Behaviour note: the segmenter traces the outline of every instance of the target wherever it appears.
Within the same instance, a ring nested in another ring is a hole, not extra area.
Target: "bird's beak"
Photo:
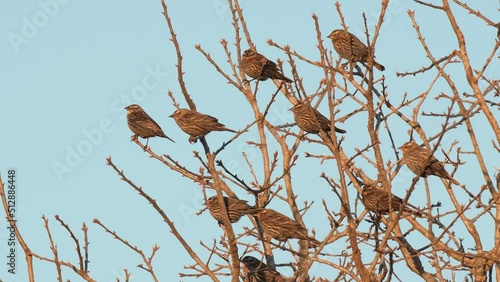
[[[398,149],[402,149],[403,145],[397,148]]]
[[[174,117],[174,114],[173,114],[168,117],[172,118]]]
[[[125,107],[124,108],[124,109],[128,109],[128,106],[127,106]]]

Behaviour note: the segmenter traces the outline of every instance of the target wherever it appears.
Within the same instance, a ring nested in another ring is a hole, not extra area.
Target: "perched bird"
[[[403,159],[409,169],[418,176],[424,177],[425,178],[430,175],[433,175],[450,180],[454,185],[459,185],[459,182],[451,177],[445,169],[442,163],[432,156],[430,151],[420,146],[416,143],[412,141],[410,141],[398,148],[402,150],[403,155]]]
[[[130,129],[134,134],[133,139],[137,138],[137,136],[147,139],[146,144],[146,148],[150,137],[159,137],[166,138],[175,143],[175,141],[165,135],[165,134],[159,125],[137,104],[132,104],[124,108],[127,110],[127,119],[128,125]]]
[[[321,243],[308,235],[307,229],[292,219],[274,210],[270,209],[264,209],[258,212],[253,215],[258,218],[262,227],[267,234],[271,237],[279,241],[285,241],[291,238],[295,238],[300,239],[307,240],[311,242],[315,245],[319,245]]]
[[[399,211],[402,204],[403,204],[403,200],[396,196],[381,188],[378,188],[374,185],[364,185],[362,193],[362,201],[365,206],[367,210],[380,214],[388,213],[392,208],[392,211]],[[408,204],[409,207],[404,207],[403,211],[410,213],[420,215],[420,213],[410,208],[412,206]]]
[[[248,205],[246,201],[233,198],[224,197],[226,208],[227,213],[231,223],[237,222],[243,215],[248,214],[252,214],[261,210],[261,208],[252,207]],[[210,214],[220,223],[218,224],[223,224],[223,217],[218,200],[217,196],[213,196],[206,200],[206,205],[209,210]]]
[[[195,142],[199,138],[204,136],[212,131],[229,131],[237,134],[237,131],[227,128],[222,124],[218,122],[218,119],[209,115],[206,115],[193,110],[187,109],[177,109],[170,117],[174,118],[176,123],[181,129],[181,130],[190,135],[189,141],[192,143]]]
[[[332,40],[333,46],[337,53],[343,58],[349,61],[356,62],[360,62],[364,64],[367,62],[368,56],[370,49],[355,36],[352,34],[342,29],[337,29],[332,32],[328,37]],[[374,60],[372,65],[381,71],[385,71],[385,67]]]
[[[256,258],[252,256],[246,256],[241,260],[242,266],[242,270],[244,278],[244,282],[283,282],[288,281],[280,273],[275,270],[271,269],[263,262]]]
[[[289,110],[293,112],[295,121],[298,127],[306,132],[316,134],[320,132],[320,128],[327,132],[331,131],[330,124],[330,120],[323,115],[317,110],[312,108],[309,104],[299,101]],[[339,133],[346,133],[346,131],[342,129],[335,127],[334,130]]]
[[[242,55],[240,67],[243,72],[254,79],[257,79],[261,81],[265,81],[269,78],[283,80],[287,82],[293,82],[292,80],[286,77],[281,73],[276,64],[262,55],[248,48]]]

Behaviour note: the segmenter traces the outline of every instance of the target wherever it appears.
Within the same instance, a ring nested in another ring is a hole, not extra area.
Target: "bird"
[[[308,133],[318,134],[321,126],[321,129],[327,132],[331,132],[330,120],[323,115],[318,111],[314,109],[307,103],[299,101],[289,110],[293,112],[294,119],[298,127]],[[334,130],[339,133],[346,133],[346,131],[340,128],[334,127]]]
[[[272,209],[263,209],[260,211],[255,213],[254,216],[258,218],[261,225],[265,232],[271,237],[279,241],[283,242],[291,238],[301,239],[309,241],[315,245],[319,245],[321,243],[314,238],[309,236],[306,228],[292,219]]]
[[[203,137],[212,131],[227,131],[237,133],[237,131],[228,128],[223,124],[219,123],[217,118],[204,114],[198,112],[194,110],[186,109],[178,109],[171,115],[169,117],[173,118],[182,131],[190,135],[189,142],[194,143],[198,140],[196,139]]]
[[[438,177],[450,180],[454,185],[459,185],[459,182],[449,175],[449,174],[445,169],[442,163],[432,156],[430,151],[420,146],[416,143],[411,141],[404,144],[397,149],[401,149],[403,156],[403,160],[409,169],[418,176],[426,178],[427,176],[432,175],[438,176]]]
[[[243,200],[232,198],[230,198],[223,196],[228,216],[231,223],[237,222],[243,215],[248,214],[252,214],[261,210],[261,208],[251,206],[246,203],[248,202]],[[211,215],[217,220],[219,224],[223,225],[223,213],[222,215],[217,195],[213,196],[206,200],[206,205]]]
[[[158,124],[137,104],[132,104],[124,108],[127,110],[127,120],[128,126],[133,133],[132,140],[135,140],[138,136],[147,140],[146,142],[145,149],[147,147],[149,138],[154,137],[159,137],[166,138],[171,141],[175,143],[175,141],[166,135]]]
[[[332,31],[328,37],[332,40],[333,46],[337,53],[343,58],[349,61],[358,62],[365,64],[367,62],[370,49],[354,35],[342,29],[337,29]],[[385,67],[374,60],[373,61],[373,66],[379,70],[384,72]]]
[[[270,268],[263,262],[256,258],[252,256],[245,256],[242,260],[241,258],[243,276],[244,278],[244,282],[284,282],[288,280],[277,271]]]
[[[380,214],[388,213],[390,210],[395,211],[399,211],[403,203],[402,199],[383,189],[379,188],[374,185],[364,185],[362,192],[362,201],[367,210]],[[413,207],[408,204],[403,209],[404,212],[415,214],[419,216],[422,214],[408,207]]]
[[[243,72],[254,79],[257,79],[261,81],[265,81],[269,78],[283,80],[289,83],[293,81],[282,74],[275,63],[264,56],[248,48],[243,54],[241,60],[240,67]]]

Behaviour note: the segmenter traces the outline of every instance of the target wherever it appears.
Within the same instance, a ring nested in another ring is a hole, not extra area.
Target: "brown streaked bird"
[[[270,209],[263,209],[263,210],[254,214],[254,216],[258,218],[262,227],[267,234],[271,237],[279,241],[285,241],[292,238],[307,240],[317,246],[321,243],[314,238],[309,236],[306,228],[292,219],[274,210]]]
[[[340,57],[353,62],[367,63],[370,48],[368,47],[355,36],[352,34],[342,29],[333,30],[328,37],[332,40],[333,46],[336,51]],[[379,70],[384,72],[385,67],[374,60],[373,61],[373,66]]]
[[[378,214],[384,214],[389,212],[390,210],[395,211],[399,211],[403,203],[402,199],[385,190],[374,185],[364,185],[362,192],[362,201],[367,210],[374,212]],[[414,207],[408,204],[403,209],[404,212],[411,213],[421,217],[421,213],[408,207]]]
[[[243,54],[241,60],[240,67],[243,72],[254,79],[257,79],[261,81],[264,81],[270,78],[275,79],[283,80],[287,82],[293,82],[292,80],[283,75],[274,62],[268,59],[255,51],[248,49]]]
[[[263,262],[256,258],[252,256],[245,256],[242,260],[241,258],[243,276],[244,278],[244,282],[284,282],[288,280],[284,277],[277,271],[270,268]]]
[[[248,205],[246,201],[234,198],[230,198],[223,196],[226,207],[226,211],[228,215],[230,222],[233,223],[237,222],[243,215],[248,214],[252,214],[257,212],[261,210],[261,208],[258,208]],[[223,225],[223,217],[218,200],[217,196],[213,196],[206,200],[206,205],[209,210],[210,214],[217,220],[219,224]]]
[[[179,109],[169,116],[175,119],[175,121],[182,131],[190,135],[189,141],[192,143],[197,141],[197,139],[203,137],[212,131],[229,131],[237,134],[237,131],[227,128],[226,128],[224,124],[219,123],[217,118],[188,109]]]
[[[323,115],[317,110],[312,108],[309,104],[299,101],[289,110],[293,112],[295,122],[298,127],[306,132],[316,134],[320,132],[320,128],[326,132],[331,132],[330,120]],[[346,133],[346,131],[342,129],[335,127],[334,130],[339,133]]]
[[[430,175],[434,175],[442,178],[450,180],[453,184],[457,185],[461,184],[458,181],[451,177],[444,167],[442,163],[432,156],[430,151],[420,146],[416,142],[410,141],[398,148],[402,151],[403,155],[403,159],[409,169],[418,176],[424,177],[425,178]]]
[[[159,137],[166,138],[175,143],[175,141],[165,135],[165,134],[159,125],[137,104],[132,104],[124,108],[127,110],[127,122],[130,129],[134,134],[133,139],[138,136],[147,140],[145,147],[147,147],[149,138],[154,137]]]

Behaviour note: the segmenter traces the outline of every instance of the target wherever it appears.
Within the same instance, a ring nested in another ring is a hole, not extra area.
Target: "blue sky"
[[[182,107],[186,107],[177,84],[176,56],[159,1],[125,2],[112,0],[105,1],[43,0],[29,2],[9,1],[0,3],[0,62],[0,91],[3,103],[0,120],[3,138],[0,145],[1,177],[6,182],[6,171],[11,168],[18,169],[17,216],[22,234],[33,250],[41,255],[52,256],[41,216],[47,216],[62,259],[76,263],[73,244],[64,230],[53,218],[58,213],[81,238],[80,228],[84,221],[89,226],[91,275],[99,281],[113,281],[126,268],[133,273],[133,281],[145,281],[147,274],[136,267],[141,259],[91,222],[95,217],[148,253],[155,243],[161,246],[155,265],[160,281],[179,281],[178,273],[192,262],[151,207],[118,177],[106,163],[105,158],[111,156],[115,164],[156,199],[191,245],[199,250],[199,239],[209,243],[223,233],[207,212],[197,217],[194,213],[202,208],[202,195],[198,186],[155,161],[129,140],[131,133],[126,124],[124,106],[133,103],[140,104],[177,143],[152,138],[149,143],[154,152],[169,155],[196,171],[200,165],[192,157],[192,150],[203,151],[200,144],[191,145],[169,116],[175,110],[167,93],[170,89]],[[252,121],[253,116],[242,95],[222,78],[193,46],[199,44],[228,71],[226,59],[219,41],[223,38],[227,39],[235,60],[234,35],[230,13],[224,0],[205,1],[168,1],[170,14],[183,52],[187,87],[201,112],[213,115],[232,129],[240,129]],[[456,46],[456,40],[443,14],[405,1],[392,1],[376,47],[377,60],[386,67],[385,75],[391,99],[398,102],[406,91],[410,97],[425,91],[435,72],[417,77],[396,78],[395,72],[412,71],[429,64],[406,11],[416,9],[416,18],[429,46],[437,58],[446,55]],[[317,13],[324,38],[341,24],[332,1],[241,1],[252,38],[259,51],[272,60],[287,58],[279,50],[266,44],[268,38],[281,45],[287,44],[308,58],[318,59],[312,13]],[[300,157],[306,177],[294,174],[300,200],[315,200],[317,204],[310,214],[309,229],[314,228],[320,238],[326,235],[328,223],[319,204],[322,197],[334,197],[319,177],[320,172],[336,169],[333,162],[320,165],[316,161]],[[473,64],[483,62],[494,42],[496,31],[454,5],[459,22],[467,38],[467,46]],[[342,8],[351,32],[362,38],[362,12],[366,13],[371,26],[378,17],[379,1],[344,1]],[[251,179],[241,152],[253,155],[258,152],[245,142],[255,139],[255,132],[249,132],[220,154],[225,163],[231,163],[239,175]],[[364,126],[361,116],[340,127],[349,129],[347,152],[366,145],[366,133],[356,129]],[[292,121],[289,101],[279,96],[269,115],[278,124]],[[314,77],[315,70],[299,62],[299,71],[309,92],[314,92],[321,77]],[[35,273],[40,281],[54,281],[55,268],[35,259]],[[17,248],[19,275],[7,275],[5,266],[0,267],[0,277],[8,281],[25,281],[22,252]],[[497,15],[498,4],[493,1],[482,1],[473,5],[491,20]],[[208,139],[213,149],[233,135],[224,132],[209,134]],[[260,84],[259,98],[261,106],[275,89],[273,83]],[[402,144],[408,140],[407,126],[396,119],[393,126],[401,126],[396,142]],[[420,117],[428,135],[439,130],[440,125],[424,117]],[[488,138],[491,134],[483,118],[479,117],[472,122]],[[465,128],[451,131],[445,144],[466,134]],[[4,227],[0,231],[0,253],[5,253],[7,233]],[[457,68],[456,82],[462,91],[470,91]],[[426,110],[444,111],[441,102],[426,104]],[[325,151],[305,143],[301,150],[316,153]],[[409,186],[410,173],[404,167],[402,185]],[[284,212],[286,208],[277,202],[271,207]],[[242,219],[236,226],[239,231],[249,220]],[[64,270],[65,277],[73,280],[72,271]],[[236,191],[241,198],[252,199],[242,191]],[[320,268],[313,274],[324,275],[328,273]],[[326,39],[323,45],[332,50],[331,43]],[[283,260],[290,260],[287,254],[279,253]],[[285,63],[285,73],[290,75],[290,67]],[[464,174],[458,173],[458,180],[466,180]],[[330,250],[341,250],[342,246],[332,246]],[[388,152],[385,159],[396,159]],[[499,70],[498,62],[494,62],[493,69]],[[368,169],[367,174],[374,176],[374,171]],[[350,105],[343,105],[346,114]],[[493,158],[486,161],[493,167]],[[470,179],[472,187],[479,184]],[[404,189],[395,194],[405,195]],[[443,83],[441,91],[448,91]]]

